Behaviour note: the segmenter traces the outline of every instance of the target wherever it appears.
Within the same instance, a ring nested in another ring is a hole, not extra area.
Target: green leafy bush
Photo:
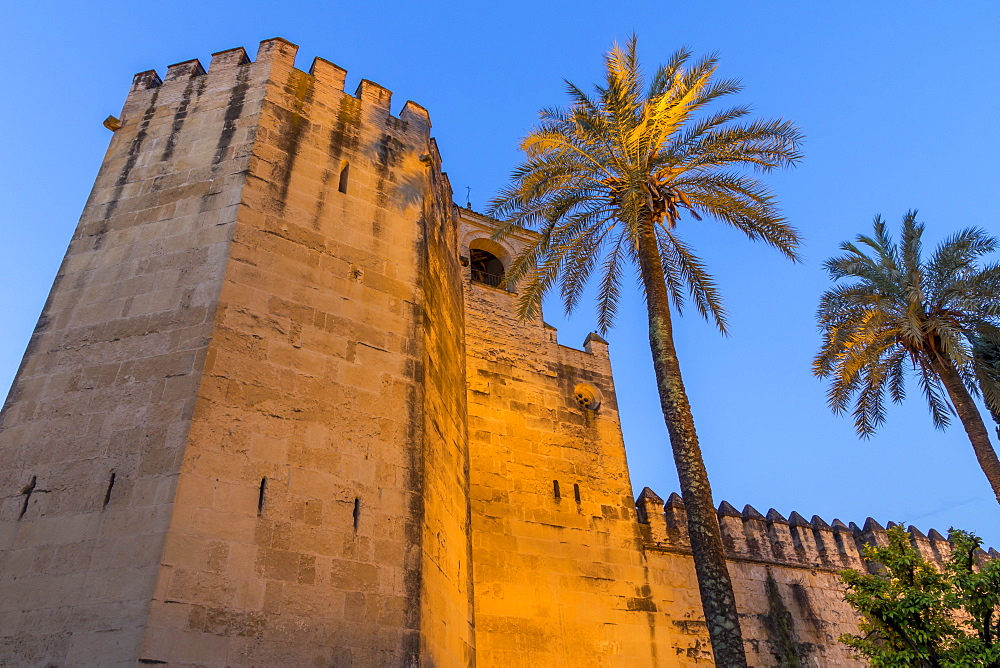
[[[954,550],[942,573],[911,545],[909,534],[900,526],[893,526],[887,531],[888,543],[885,547],[865,545],[863,558],[878,565],[875,574],[846,570],[840,575],[847,588],[844,599],[861,614],[860,635],[844,634],[839,639],[870,661],[873,668],[932,667],[1000,667],[1000,559],[991,559],[978,566],[975,556],[981,540],[972,533],[953,529],[948,532]]]

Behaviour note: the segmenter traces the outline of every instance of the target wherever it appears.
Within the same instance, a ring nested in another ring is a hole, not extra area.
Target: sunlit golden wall
[[[521,322],[515,318],[515,294],[468,280],[465,289],[474,574],[475,578],[477,661],[480,666],[655,665],[654,631],[655,618],[626,464],[606,343],[590,339],[585,352],[557,344],[555,331],[540,320]],[[467,256],[470,243],[494,250],[498,257],[518,251],[516,238],[504,250],[476,240],[490,237],[490,221],[463,211],[462,250]],[[574,392],[578,384],[592,385],[602,396],[597,411],[580,406]]]

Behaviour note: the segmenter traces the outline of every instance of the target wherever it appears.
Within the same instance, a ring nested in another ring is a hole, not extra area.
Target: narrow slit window
[[[355,532],[357,532],[359,527],[360,515],[360,510],[361,506],[360,502],[360,498],[355,498],[354,502],[353,515],[353,527]]]
[[[574,495],[576,503],[581,503],[581,497],[579,484],[575,483],[573,484],[574,491]]]
[[[267,482],[267,478],[265,477],[260,480],[258,503],[258,509],[257,507],[258,516],[262,516],[264,508],[266,493]]]
[[[561,498],[560,489],[558,480],[553,480],[553,488],[554,498],[559,499]]]
[[[21,520],[26,513],[29,506],[30,499],[37,483],[37,476],[32,476],[30,483],[21,490],[21,494],[25,497],[17,520]]]
[[[342,193],[347,193],[349,174],[349,163],[343,160],[339,178],[338,191]]]
[[[108,506],[111,499],[112,493],[115,483],[116,478],[116,474],[113,470],[110,475],[109,481],[104,498],[102,508],[106,508]]]

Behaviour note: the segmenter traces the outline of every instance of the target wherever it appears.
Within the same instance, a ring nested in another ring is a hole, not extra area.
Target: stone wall
[[[364,80],[353,97],[343,91],[345,71],[318,58],[309,74],[294,68],[295,46],[279,39],[264,43],[253,69],[267,67],[253,87],[264,93],[210,346],[143,651],[145,657],[177,663],[376,665],[414,663],[421,653],[446,663],[460,661],[471,649],[471,592],[462,574],[449,566],[468,560],[464,406],[461,365],[430,365],[431,358],[460,355],[462,311],[456,299],[447,299],[448,281],[425,291],[423,280],[432,267],[442,279],[457,272],[449,188],[431,143],[428,113],[411,102],[397,119],[390,115],[391,92]]]
[[[885,529],[870,517],[862,527],[836,520],[829,524],[815,514],[810,521],[795,511],[786,518],[772,508],[764,516],[748,504],[741,512],[723,500],[718,512],[750,666],[845,666],[866,665],[836,639],[843,633],[858,633],[856,612],[843,600],[844,589],[837,572],[849,568],[864,570],[875,567],[861,558],[861,549],[864,544],[887,545]],[[680,666],[710,660],[709,640],[702,618],[687,532],[684,504],[678,493],[671,494],[666,503],[647,487],[636,500],[644,541],[644,550],[652,570],[654,600],[665,613],[661,625],[682,628],[691,642],[670,647]],[[926,535],[911,525],[908,530],[912,545],[931,563],[942,569],[952,552],[949,542],[934,529]]]

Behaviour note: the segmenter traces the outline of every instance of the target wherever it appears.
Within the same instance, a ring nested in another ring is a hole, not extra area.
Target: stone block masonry
[[[307,72],[295,67],[296,46],[280,38],[262,41],[253,61],[242,48],[215,53],[207,70],[195,59],[136,75],[119,119],[108,119],[112,141],[0,417],[0,665],[346,666],[705,666],[712,662],[678,495],[664,501],[647,488],[633,501],[607,343],[592,333],[580,350],[561,345],[545,321],[516,319],[516,287],[503,282],[503,269],[531,238],[528,232],[494,240],[497,221],[455,206],[425,109],[409,101],[393,116],[391,91],[367,80],[346,94],[344,69],[318,57]],[[886,540],[874,519],[858,526],[720,505],[719,516],[752,665],[856,665],[835,637],[857,626],[835,579],[839,568],[864,568],[858,545]],[[939,533],[910,530],[914,545],[939,566],[950,549]]]
[[[173,501],[211,338],[232,232],[251,151],[250,119],[260,108],[263,89],[249,90],[250,75],[262,78],[267,58],[256,69],[229,67],[206,76],[194,62],[174,65],[162,85],[155,73],[138,74],[122,114],[124,124],[113,139],[0,418],[0,483],[5,491],[0,516],[0,543],[4,550],[0,604],[0,663],[86,663],[100,657],[113,660],[137,659],[173,508]]]

